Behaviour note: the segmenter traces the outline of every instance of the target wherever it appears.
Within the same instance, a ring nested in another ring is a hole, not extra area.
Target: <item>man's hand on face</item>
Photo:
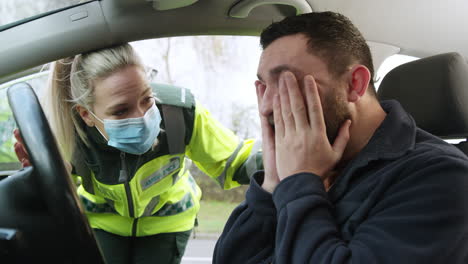
[[[276,165],[275,144],[275,140],[274,133],[272,125],[268,122],[268,116],[263,115],[260,111],[262,103],[262,99],[265,93],[266,85],[261,83],[260,81],[255,82],[256,88],[258,105],[260,116],[262,135],[262,152],[264,168],[265,170],[264,181],[262,185],[262,188],[271,193],[272,193],[277,185],[280,181],[278,175]]]
[[[340,160],[342,156],[349,139],[349,129],[351,124],[351,120],[347,120],[341,127],[334,143],[331,145],[327,137],[325,124],[322,107],[316,83],[313,77],[309,75],[304,77],[304,97],[302,94],[295,76],[290,72],[285,72],[281,74],[279,81],[279,94],[274,99],[273,107],[274,111],[276,163],[279,178],[282,180],[297,173],[304,172],[308,172],[313,173],[319,176],[324,180],[327,173],[333,169]]]

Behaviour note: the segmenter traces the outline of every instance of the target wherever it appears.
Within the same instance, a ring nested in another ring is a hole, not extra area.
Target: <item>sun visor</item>
[[[184,7],[189,6],[199,1],[197,0],[147,0],[148,2],[152,2],[153,4],[153,8],[160,11],[167,10],[175,9]]]
[[[248,17],[251,11],[256,8],[260,6],[270,5],[283,6],[287,6],[292,7],[296,10],[295,14],[287,14],[290,15],[297,15],[305,13],[309,13],[313,11],[309,3],[305,0],[275,0],[241,0],[232,6],[229,12],[229,16],[235,18],[244,18]]]

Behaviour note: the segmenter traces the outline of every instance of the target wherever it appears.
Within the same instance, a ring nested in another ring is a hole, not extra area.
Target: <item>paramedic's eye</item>
[[[145,98],[144,101],[146,103],[152,103],[154,101],[154,97],[153,96],[149,96]]]
[[[127,111],[127,109],[119,109],[112,113],[113,116],[120,116],[124,115]]]

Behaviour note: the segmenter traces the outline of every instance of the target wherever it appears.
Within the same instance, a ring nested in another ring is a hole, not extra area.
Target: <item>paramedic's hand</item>
[[[263,115],[260,111],[263,97],[265,92],[266,86],[259,81],[256,81],[255,83],[257,95],[258,105],[261,124],[262,136],[262,154],[265,173],[262,188],[271,193],[272,193],[280,181],[278,175],[276,166],[275,147],[275,138],[273,128],[268,121],[268,117]]]
[[[302,172],[308,172],[313,173],[319,176],[324,180],[326,176],[336,165],[340,160],[342,156],[349,139],[349,129],[351,124],[351,120],[345,121],[341,127],[333,145],[331,145],[327,137],[325,124],[322,107],[316,83],[313,77],[309,75],[304,77],[304,97],[301,93],[298,82],[295,77],[291,72],[285,72],[281,74],[279,82],[279,94],[274,99],[274,111],[276,154],[276,162],[279,178],[282,180],[291,175]]]
[[[14,136],[17,141],[14,145],[14,149],[17,157],[19,161],[22,165],[22,167],[26,167],[31,166],[30,159],[29,161],[29,156],[24,145],[23,139],[21,137],[20,133],[18,129],[13,130]]]
[[[18,159],[21,163],[23,168],[26,167],[31,166],[29,156],[27,152],[22,138],[18,129],[13,130],[14,136],[17,141],[16,143],[15,141],[14,148],[15,152]],[[71,173],[72,169],[72,167],[70,163],[66,161],[64,161],[65,166],[68,172]]]

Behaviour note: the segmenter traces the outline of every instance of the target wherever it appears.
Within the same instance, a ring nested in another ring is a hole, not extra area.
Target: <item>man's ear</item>
[[[94,121],[91,117],[91,115],[89,111],[84,107],[79,105],[76,105],[76,110],[79,114],[82,119],[89,127],[93,127],[95,125]]]
[[[370,71],[363,65],[358,64],[353,66],[350,71],[350,77],[348,80],[348,102],[356,102],[364,95],[368,88],[371,77]]]

